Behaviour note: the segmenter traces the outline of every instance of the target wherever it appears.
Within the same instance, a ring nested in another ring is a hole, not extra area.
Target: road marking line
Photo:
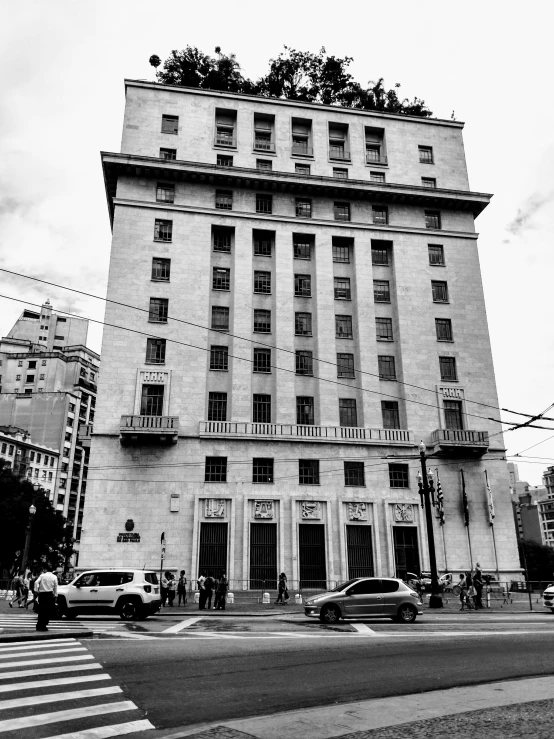
[[[132,639],[145,640],[151,640],[157,637],[141,633],[125,632],[127,633],[119,632],[113,632],[116,633],[118,638],[126,639],[128,638]],[[98,632],[101,633],[111,633],[109,632]]]
[[[49,739],[106,739],[131,733],[153,729],[155,728],[151,722],[146,719],[114,725],[105,726],[87,730],[67,733],[62,735],[51,736]]]
[[[74,646],[68,645],[64,648],[56,649],[45,649],[39,652],[39,656],[46,654],[66,654],[70,652],[78,652],[87,651],[85,647],[81,646]],[[14,658],[34,656],[38,653],[30,650],[30,652],[23,652],[4,654],[0,654],[0,660]]]
[[[81,708],[42,714],[31,715],[7,720],[0,721],[0,732],[18,730],[48,724],[85,718],[92,716],[102,716],[106,714],[134,710],[138,710],[137,706],[131,701],[122,701],[122,702],[94,705]]]
[[[0,665],[0,670],[6,669],[10,667],[37,665],[41,665],[51,663],[63,662],[78,661],[90,659],[94,659],[93,655],[89,654],[85,654],[81,655],[77,655],[65,657],[53,658],[48,658],[44,660],[28,660],[20,662],[11,662]]]
[[[372,636],[373,637],[377,636],[376,632],[368,627],[366,624],[360,623],[350,623],[349,625],[353,627],[358,633],[362,633],[368,636]]]
[[[77,639],[57,639],[55,640],[47,640],[35,643],[31,642],[11,642],[4,644],[0,644],[0,654],[6,652],[28,649],[41,649],[54,646],[72,646],[78,644]]]
[[[178,623],[162,631],[161,633],[177,633],[194,624],[203,619],[200,617],[192,617]]]
[[[14,679],[18,679],[22,677],[28,677],[41,675],[54,674],[103,669],[102,665],[98,663],[88,663],[81,665],[69,665],[58,667],[49,667],[37,669],[23,670],[19,670],[11,672],[0,673],[0,680]],[[74,679],[80,679],[77,675]]]
[[[12,683],[8,685],[0,686],[0,694],[9,692],[47,687],[52,687],[60,685],[69,684],[92,682],[103,680],[111,680],[110,674],[102,673],[103,674],[85,675],[77,677],[74,676],[33,681],[21,683]]]
[[[69,700],[77,700],[124,692],[118,685],[101,688],[97,688],[73,691],[61,693],[54,693],[34,696],[22,697],[0,701],[0,710],[7,710],[15,708],[44,704],[44,703],[59,702]]]

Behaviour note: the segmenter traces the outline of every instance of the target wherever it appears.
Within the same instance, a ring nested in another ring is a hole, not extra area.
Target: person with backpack
[[[177,584],[178,606],[181,606],[181,601],[183,601],[183,605],[187,605],[186,588],[187,584],[187,580],[185,576],[185,570],[181,570],[179,579]]]
[[[228,581],[226,577],[226,573],[222,572],[217,582],[215,599],[214,602],[214,610],[225,610],[226,602],[226,596],[228,589]]]
[[[274,604],[279,604],[286,605],[289,598],[287,583],[287,578],[284,572],[279,575],[278,588],[278,597]]]
[[[212,601],[213,593],[215,585],[215,581],[211,574],[209,574],[204,583],[205,593],[206,591],[205,601],[207,605],[207,609],[211,611],[212,605]]]

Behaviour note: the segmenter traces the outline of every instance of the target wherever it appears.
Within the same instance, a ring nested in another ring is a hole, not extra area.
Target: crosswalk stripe
[[[46,654],[66,654],[72,652],[87,652],[86,648],[81,646],[69,646],[64,648],[48,649],[40,650],[39,656]],[[24,651],[25,652],[10,653],[8,654],[0,653],[0,660],[15,658],[34,656],[37,654],[36,651],[32,651],[28,652]]]
[[[102,665],[98,663],[86,663],[88,664],[76,665],[67,665],[55,667],[48,667],[36,669],[23,670],[19,670],[11,672],[0,672],[0,680],[15,679],[19,679],[23,677],[29,677],[41,675],[55,674],[93,670],[102,669]]]
[[[194,624],[203,619],[200,617],[192,617],[194,618],[189,618],[182,621],[162,631],[161,633],[169,634],[172,633],[177,633]]]
[[[80,683],[101,681],[102,680],[111,680],[111,676],[106,673],[100,674],[76,676],[57,678],[52,678],[44,680],[38,680],[21,683],[12,683],[8,685],[4,685],[0,686],[0,694],[22,690],[28,690],[69,684],[74,685],[77,681]]]
[[[360,623],[352,623],[350,624],[357,632],[365,634],[368,636],[376,636],[376,632],[370,628],[366,624]]]
[[[85,654],[81,655],[74,655],[65,657],[53,658],[49,658],[42,660],[29,660],[18,662],[5,663],[0,665],[0,669],[6,669],[10,667],[40,665],[51,663],[77,661],[90,659],[94,659],[93,655],[89,654]]]
[[[82,731],[77,731],[49,737],[49,739],[107,739],[114,737],[141,731],[149,730],[155,728],[149,720],[144,719],[115,725],[104,726]]]
[[[138,710],[137,706],[131,701],[123,701],[119,702],[94,705],[81,708],[49,713],[30,715],[17,718],[0,721],[0,732],[17,730],[65,721],[73,720],[95,716],[102,716],[106,714],[127,711]]]
[[[59,702],[69,700],[78,700],[124,692],[118,685],[101,688],[97,688],[64,692],[65,693],[52,693],[34,696],[22,697],[0,701],[0,710],[5,710],[54,702]]]
[[[0,644],[0,654],[6,652],[28,649],[38,649],[38,650],[55,645],[58,646],[71,646],[78,643],[76,639],[72,638],[73,639],[64,639],[48,640],[37,642],[28,642],[23,641],[19,642],[9,642],[5,644]]]

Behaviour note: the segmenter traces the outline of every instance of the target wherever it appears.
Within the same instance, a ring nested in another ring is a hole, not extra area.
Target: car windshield
[[[343,583],[342,583],[338,585],[334,588],[329,591],[330,592],[339,592],[346,588],[350,586],[359,580],[359,578],[356,578]]]

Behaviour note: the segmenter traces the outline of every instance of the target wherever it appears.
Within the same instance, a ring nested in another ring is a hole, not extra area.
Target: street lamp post
[[[26,536],[23,556],[22,561],[21,569],[25,575],[30,548],[34,518],[37,510],[34,504],[37,494],[41,488],[36,482],[33,486],[33,493],[32,502],[29,508],[29,518],[26,532]]]
[[[431,577],[431,595],[429,601],[429,608],[443,608],[443,602],[439,587],[436,560],[431,503],[431,491],[429,478],[430,476],[432,485],[432,473],[428,473],[426,466],[426,447],[422,440],[419,446],[421,464],[421,470],[417,477],[423,504],[425,511],[430,565]]]

